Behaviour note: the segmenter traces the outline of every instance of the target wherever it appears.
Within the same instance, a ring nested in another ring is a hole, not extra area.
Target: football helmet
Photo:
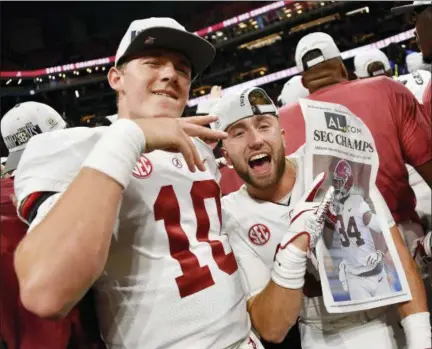
[[[333,185],[335,189],[335,198],[339,200],[349,195],[353,187],[354,179],[351,166],[346,160],[342,159],[343,160],[339,160],[333,171]]]

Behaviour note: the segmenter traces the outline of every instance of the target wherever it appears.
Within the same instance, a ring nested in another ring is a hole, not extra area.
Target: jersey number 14
[[[190,251],[190,243],[187,235],[181,226],[181,217],[180,206],[172,185],[162,187],[160,192],[154,205],[154,213],[156,221],[163,219],[168,236],[170,252],[171,256],[179,262],[183,274],[175,279],[178,286],[181,298],[186,297],[214,285],[214,280],[208,266],[200,266],[198,259],[195,254]],[[223,245],[219,240],[209,240],[210,223],[210,219],[205,207],[205,199],[215,199],[220,227],[222,221],[221,214],[220,188],[214,180],[195,181],[190,192],[197,223],[196,238],[201,243],[209,243],[211,250],[213,259],[220,270],[230,275],[234,273],[238,268],[233,252],[225,254]]]

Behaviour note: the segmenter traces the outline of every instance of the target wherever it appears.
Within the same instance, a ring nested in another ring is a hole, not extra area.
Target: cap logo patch
[[[270,99],[263,91],[258,89],[254,89],[248,94],[248,98],[253,114],[256,115],[268,113],[275,113],[276,111],[271,100]]]
[[[4,140],[6,145],[8,149],[12,149],[27,143],[31,137],[42,133],[42,132],[39,126],[29,122],[24,126],[18,129],[17,128],[17,132],[11,135],[6,136]]]
[[[52,117],[48,117],[46,121],[48,125],[52,128],[56,127],[58,125],[58,121],[56,120]]]

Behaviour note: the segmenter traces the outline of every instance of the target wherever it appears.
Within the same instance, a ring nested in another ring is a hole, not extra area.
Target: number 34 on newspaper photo
[[[395,223],[387,206],[375,184],[379,163],[374,140],[367,126],[344,106],[330,103],[301,99],[301,105],[306,127],[305,166],[305,183],[307,188],[319,173],[327,172],[326,181],[315,199],[319,201],[330,185],[335,187],[335,198],[332,212],[336,218],[332,224],[327,224],[316,250],[325,305],[328,313],[337,313],[364,310],[411,300],[411,295],[405,274],[391,236],[390,229]]]

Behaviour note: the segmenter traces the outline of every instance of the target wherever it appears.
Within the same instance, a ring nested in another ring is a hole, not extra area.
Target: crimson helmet
[[[345,160],[340,160],[335,167],[333,174],[333,185],[335,189],[335,193],[337,196],[341,196],[341,198],[348,196],[353,187],[354,181],[351,165],[350,167],[349,163]]]

